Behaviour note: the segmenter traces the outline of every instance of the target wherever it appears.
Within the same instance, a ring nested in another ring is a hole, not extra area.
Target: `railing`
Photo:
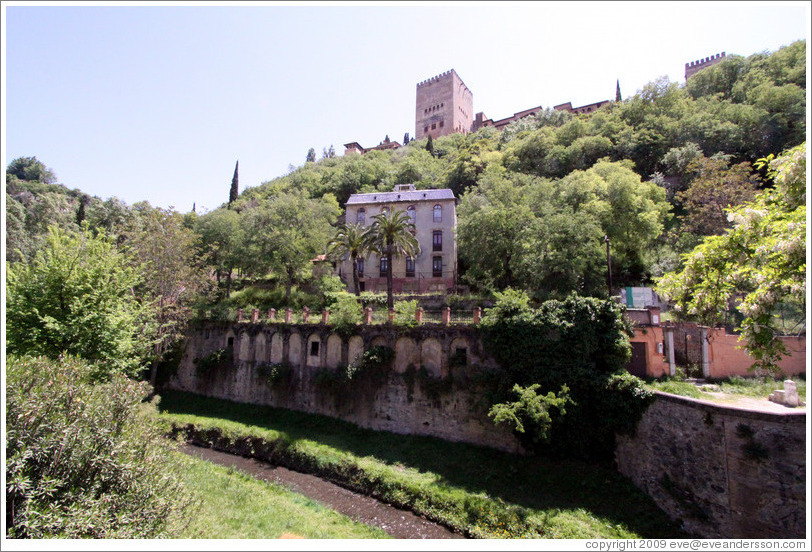
[[[330,311],[316,311],[287,309],[279,311],[272,309],[262,312],[255,308],[250,311],[243,309],[210,309],[199,311],[198,316],[201,320],[223,321],[227,322],[252,323],[330,324]],[[415,314],[415,324],[421,324],[476,325],[481,318],[482,309],[466,310],[455,310],[447,307],[440,310],[425,310],[418,308]],[[363,311],[358,324],[390,324],[390,312],[384,308],[373,308],[369,307]],[[393,312],[391,317],[394,324],[399,324],[398,315]]]

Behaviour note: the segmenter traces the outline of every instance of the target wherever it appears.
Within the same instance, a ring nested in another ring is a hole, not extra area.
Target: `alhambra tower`
[[[473,97],[470,91],[453,69],[417,84],[416,89],[416,122],[415,135],[416,139],[421,139],[431,136],[435,138],[457,132],[467,133],[471,131],[473,119]]]

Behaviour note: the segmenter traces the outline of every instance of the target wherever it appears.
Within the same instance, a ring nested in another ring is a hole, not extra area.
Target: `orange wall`
[[[710,377],[715,378],[729,377],[734,375],[743,376],[753,376],[752,372],[747,370],[755,361],[741,348],[742,344],[739,340],[739,336],[726,334],[723,329],[708,329],[710,348],[709,346]],[[797,375],[805,372],[806,366],[806,348],[805,337],[781,337],[790,355],[785,356],[778,364],[786,375]]]
[[[646,344],[646,361],[647,365],[646,372],[649,377],[660,377],[669,374],[669,366],[666,359],[662,353],[658,352],[658,344],[662,344],[664,340],[662,327],[656,326],[638,327],[634,327],[634,337],[630,338],[630,342],[641,342]]]

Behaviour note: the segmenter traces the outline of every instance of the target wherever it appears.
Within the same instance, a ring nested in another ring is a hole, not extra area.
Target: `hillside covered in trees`
[[[432,141],[414,141],[398,149],[308,161],[287,174],[247,189],[212,212],[181,214],[151,207],[145,202],[129,206],[114,198],[103,200],[57,184],[54,172],[35,158],[18,158],[9,165],[6,178],[7,220],[7,261],[30,260],[46,238],[48,225],[76,231],[82,223],[116,236],[118,245],[145,248],[143,235],[169,223],[188,238],[190,262],[199,269],[210,268],[225,296],[231,295],[233,278],[275,279],[289,288],[310,279],[310,259],[323,253],[341,218],[343,204],[353,192],[390,191],[395,184],[414,183],[418,189],[450,187],[458,197],[459,279],[474,292],[487,295],[510,286],[528,290],[536,300],[567,296],[572,290],[584,295],[606,295],[605,240],[610,238],[614,286],[649,284],[656,277],[681,267],[680,257],[707,236],[721,234],[731,226],[724,209],[751,200],[758,190],[773,186],[765,172],[752,167],[756,160],[800,144],[805,138],[806,42],[799,41],[772,53],[728,57],[680,85],[659,77],[629,99],[607,105],[593,114],[575,115],[550,109],[510,125],[503,132],[489,127],[472,134],[455,134]],[[228,174],[223,177],[223,197],[229,198]]]

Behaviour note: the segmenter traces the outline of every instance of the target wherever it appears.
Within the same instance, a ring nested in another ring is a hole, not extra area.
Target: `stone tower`
[[[434,138],[458,132],[466,133],[471,131],[473,119],[473,95],[453,69],[417,84],[416,89],[416,122],[415,133],[416,139],[424,139],[430,135]]]
[[[700,70],[723,61],[726,56],[725,51],[720,54],[718,53],[712,56],[688,63],[685,63],[685,80],[686,80]]]

